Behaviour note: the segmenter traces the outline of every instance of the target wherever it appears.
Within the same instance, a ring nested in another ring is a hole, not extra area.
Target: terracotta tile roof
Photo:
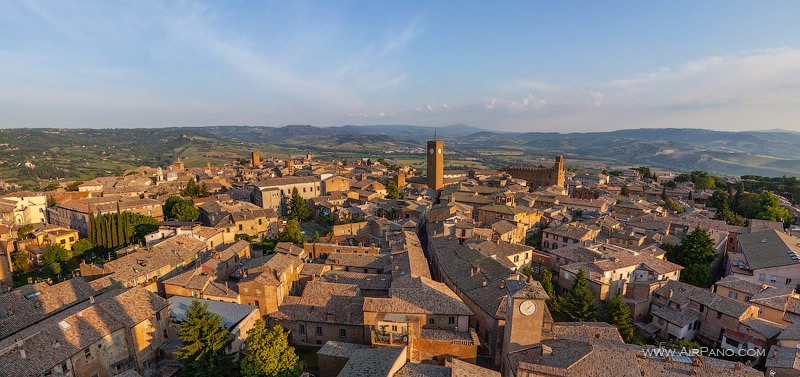
[[[51,286],[46,283],[41,283],[23,286],[1,295],[0,296],[0,339],[3,339],[24,328],[40,321],[78,303],[88,300],[90,296],[96,295],[97,292],[85,279],[78,277]]]
[[[422,277],[403,277],[394,281],[389,292],[389,298],[380,298],[368,297],[364,299],[364,311],[384,313],[463,315],[473,315],[472,311],[463,303],[459,297],[444,284]]]
[[[392,282],[392,277],[388,274],[371,274],[352,272],[337,270],[332,270],[322,273],[322,280],[327,282],[356,285],[362,290],[383,290],[388,291]]]
[[[391,376],[390,372],[396,364],[404,362],[406,351],[406,347],[392,347],[388,348],[378,348],[359,350],[355,352],[341,371],[339,376],[356,377],[374,377]]]
[[[363,325],[363,306],[364,298],[359,296],[358,286],[347,284],[341,284],[316,281],[311,281],[306,284],[301,297],[287,296],[276,312],[271,313],[270,317],[278,320],[315,322],[354,325]]]
[[[566,339],[544,341],[539,345],[509,354],[509,367],[515,376],[523,370],[529,373],[562,376],[582,375],[598,377],[614,377],[618,376],[631,377],[674,377],[690,375],[713,376],[725,375],[734,377],[747,376],[763,376],[762,372],[735,362],[701,356],[693,358],[670,360],[657,356],[647,356],[644,352],[644,348],[615,341],[596,339],[589,341],[581,341]]]
[[[435,254],[439,267],[450,281],[465,295],[489,315],[498,318],[503,318],[499,315],[501,302],[506,293],[500,288],[502,280],[516,280],[517,276],[510,267],[500,262],[503,258],[496,259],[486,256],[478,251],[458,243],[457,239],[452,236],[433,238],[432,243],[432,250]]]

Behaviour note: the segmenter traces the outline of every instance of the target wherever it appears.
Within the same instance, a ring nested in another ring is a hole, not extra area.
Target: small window
[[[240,231],[243,230],[243,224],[239,224],[238,226]]]
[[[451,315],[448,319],[448,323],[451,324],[455,324],[455,321],[456,317],[452,316]]]
[[[738,293],[734,291],[729,291],[728,296],[730,298],[734,299],[738,299]]]
[[[339,329],[339,338],[346,338],[346,329]]]
[[[765,276],[763,275],[765,274],[759,274],[758,280],[760,281],[764,281]]]
[[[520,256],[516,255],[514,257],[514,262],[518,262],[519,261],[519,257]]]
[[[317,336],[321,336],[323,335],[322,328],[321,326],[317,326],[316,329],[316,334]]]
[[[792,279],[791,278],[787,278],[786,281],[785,285],[786,283],[787,285],[792,283]]]
[[[776,283],[777,282],[777,278],[774,276],[773,275],[770,279],[770,280],[772,283]]]
[[[722,313],[721,312],[717,312],[716,318],[719,319],[723,318],[722,317]]]
[[[258,225],[262,225],[262,220],[264,219],[258,219]]]
[[[155,315],[157,321],[160,321],[161,320],[161,316],[160,312],[156,312]]]
[[[392,332],[397,332],[398,330],[397,326],[395,325],[390,326],[392,327]]]
[[[84,350],[85,358],[90,358],[92,356],[91,351],[92,350],[88,347]]]
[[[432,317],[430,317],[428,323],[431,324],[435,324],[435,319]]]
[[[299,333],[301,334],[305,334],[306,332],[305,325],[299,325]]]

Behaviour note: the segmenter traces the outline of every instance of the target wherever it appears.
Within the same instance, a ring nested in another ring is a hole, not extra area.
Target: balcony
[[[395,333],[391,332],[378,330],[379,331],[372,330],[371,333],[372,345],[391,346],[404,346],[408,344],[408,334]]]

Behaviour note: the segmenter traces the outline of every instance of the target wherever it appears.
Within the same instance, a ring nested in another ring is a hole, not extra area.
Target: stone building
[[[563,156],[559,155],[555,159],[554,167],[530,167],[516,166],[512,165],[508,167],[507,171],[513,178],[522,179],[528,182],[528,186],[532,189],[553,186],[565,187],[565,172]]]

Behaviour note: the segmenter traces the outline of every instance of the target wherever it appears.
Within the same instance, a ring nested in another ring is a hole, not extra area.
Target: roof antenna
[[[436,141],[437,140],[436,129],[434,131],[434,139],[432,140]]]

